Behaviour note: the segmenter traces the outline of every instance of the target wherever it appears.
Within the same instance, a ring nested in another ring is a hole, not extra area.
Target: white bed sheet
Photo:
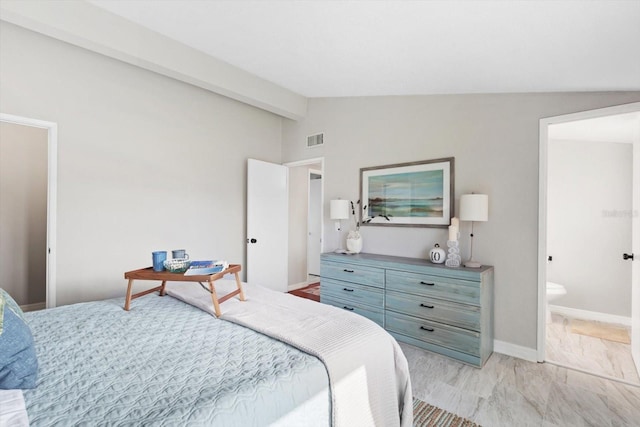
[[[22,390],[0,390],[0,426],[5,427],[28,427],[29,423]]]

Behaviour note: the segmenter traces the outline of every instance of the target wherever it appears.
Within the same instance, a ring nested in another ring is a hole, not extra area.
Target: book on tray
[[[228,268],[229,264],[225,261],[203,260],[205,261],[192,261],[188,270],[183,274],[187,276],[194,275],[202,275],[213,274],[221,272]]]

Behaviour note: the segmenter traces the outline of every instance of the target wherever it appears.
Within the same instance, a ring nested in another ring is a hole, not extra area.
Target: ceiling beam
[[[83,1],[37,1],[3,0],[0,4],[0,19],[28,29],[104,55],[190,84],[293,120],[305,117],[307,108],[307,98],[227,63],[219,60],[174,40]]]

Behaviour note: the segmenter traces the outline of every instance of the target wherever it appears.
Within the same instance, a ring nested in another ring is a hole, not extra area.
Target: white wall
[[[289,168],[289,240],[288,285],[294,285],[307,281],[307,245],[308,213],[308,201],[309,169],[320,169],[322,165],[318,164],[305,165]]]
[[[126,284],[122,276],[125,271],[151,265],[151,251],[186,248],[193,258],[223,258],[231,262],[245,263],[245,239],[246,161],[248,157],[275,162],[281,162],[281,117],[189,85],[29,31],[1,21],[0,26],[0,112],[50,121],[58,124],[57,305],[124,295]],[[137,289],[143,289],[149,284],[139,283]]]
[[[532,349],[536,349],[537,289],[538,131],[540,118],[614,105],[640,101],[640,92],[615,93],[580,93],[481,95],[450,95],[311,99],[306,119],[296,122],[285,120],[283,128],[283,161],[292,161],[311,157],[305,146],[305,136],[321,131],[325,133],[325,145],[314,150],[313,155],[325,157],[325,234],[325,248],[337,247],[328,209],[328,200],[339,198],[359,199],[359,168],[365,167],[454,156],[455,160],[455,180],[456,210],[460,195],[473,191],[489,195],[489,221],[475,224],[474,257],[481,262],[495,266],[495,336],[498,340]],[[425,258],[435,242],[444,243],[448,236],[443,229],[379,227],[361,226],[365,252]],[[464,223],[463,250],[468,253],[468,224]]]
[[[18,125],[0,121],[0,286],[8,292],[21,305],[42,303],[46,302],[46,253],[47,231],[47,202],[48,138],[46,129]]]
[[[567,290],[567,295],[553,302],[554,305],[626,317],[631,317],[631,263],[622,259],[622,253],[631,251],[631,219],[628,214],[632,208],[632,144],[622,143],[549,140],[548,151],[548,189],[547,246],[548,252],[553,258],[547,267],[548,280],[562,284]]]

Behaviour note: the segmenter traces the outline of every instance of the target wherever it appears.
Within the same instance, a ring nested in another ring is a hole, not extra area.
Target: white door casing
[[[320,270],[321,238],[322,206],[321,202],[322,182],[322,172],[317,170],[310,169],[308,183],[309,183],[308,194],[308,222],[307,245],[307,273],[319,276]],[[311,179],[311,175],[320,175],[320,179]]]
[[[247,262],[246,271],[248,283],[261,285],[280,292],[287,292],[288,282],[288,168],[284,166],[248,158],[247,177]]]
[[[538,313],[537,360],[542,363],[545,359],[546,331],[546,317],[547,245],[547,223],[548,129],[550,125],[575,121],[635,112],[640,112],[640,102],[623,105],[541,119],[539,129],[539,179],[538,246]],[[631,263],[632,311],[632,353],[636,367],[640,373],[640,269],[637,254],[635,261]],[[638,253],[640,226],[638,218],[638,207],[640,203],[640,166],[640,155],[637,150],[639,137],[635,139],[633,154],[633,196],[632,245],[634,253]]]

